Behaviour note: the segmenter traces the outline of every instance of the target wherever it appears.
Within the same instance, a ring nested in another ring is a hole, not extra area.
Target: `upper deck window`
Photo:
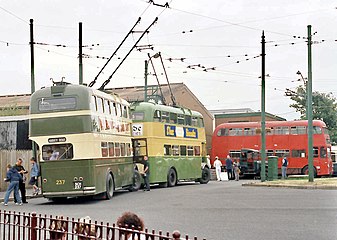
[[[256,129],[254,128],[244,128],[244,135],[247,136],[251,136],[255,135]]]
[[[156,122],[160,122],[161,120],[161,112],[158,110],[157,109],[154,113],[154,121]]]
[[[324,134],[329,135],[329,130],[327,128],[323,128],[324,132]]]
[[[132,115],[132,120],[144,120],[144,112],[133,112]]]
[[[274,130],[274,134],[277,135],[288,135],[289,133],[289,127],[285,126],[283,127],[275,127]]]
[[[99,97],[96,98],[97,106],[97,110],[99,113],[103,113],[104,112],[103,107],[103,99]]]
[[[198,125],[198,118],[196,117],[192,117],[192,126],[193,126],[197,127]]]
[[[164,112],[162,112],[161,121],[164,122],[169,123],[169,112],[162,111]]]
[[[290,133],[293,135],[299,135],[306,134],[306,127],[304,126],[293,126],[292,128],[291,126]]]
[[[313,134],[322,134],[322,128],[318,126],[313,126]]]
[[[185,124],[185,120],[184,115],[180,114],[178,114],[177,118],[178,116],[178,124],[184,125]]]
[[[199,127],[204,127],[204,122],[203,118],[198,118],[198,123]]]
[[[68,97],[66,98],[55,98],[49,99],[41,98],[43,99],[39,100],[38,107],[39,111],[44,112],[51,111],[55,111],[72,110],[76,108],[76,98],[74,97]]]
[[[127,106],[123,105],[122,106],[122,117],[124,118],[128,118],[128,111]]]
[[[96,96],[91,96],[91,98],[90,107],[92,111],[97,111],[96,98]]]
[[[110,103],[108,100],[104,99],[104,112],[107,114],[111,114]]]
[[[192,125],[192,121],[191,116],[186,115],[185,118],[185,124],[191,126]]]
[[[227,130],[230,130],[226,128],[222,128],[218,130],[217,135],[218,136],[228,136],[229,135],[229,131]]]
[[[243,131],[242,130],[244,129],[240,128],[230,128],[229,131],[229,136],[241,136],[243,135]]]
[[[177,122],[177,114],[175,113],[170,113],[170,123],[172,123],[176,124]]]

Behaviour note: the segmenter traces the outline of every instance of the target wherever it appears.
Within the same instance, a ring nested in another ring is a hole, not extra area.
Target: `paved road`
[[[21,207],[10,205],[5,209],[29,212],[35,211],[38,213],[69,216],[77,218],[89,215],[95,220],[114,222],[123,211],[132,211],[142,216],[148,228],[167,231],[178,229],[183,233],[216,240],[231,239],[229,240],[258,239],[278,240],[291,239],[337,239],[337,190],[305,190],[252,187],[242,187],[239,182],[211,182],[207,185],[191,184],[185,184],[177,187],[164,189],[160,188],[146,192],[140,191],[132,193],[125,192],[116,194],[112,200],[74,200],[58,204],[49,202],[45,199],[30,199],[29,204]]]

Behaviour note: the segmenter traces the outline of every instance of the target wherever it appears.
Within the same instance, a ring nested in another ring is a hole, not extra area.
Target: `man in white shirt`
[[[221,168],[222,164],[217,155],[215,158],[215,160],[213,166],[214,166],[216,171],[217,181],[221,181],[220,175],[221,173]]]

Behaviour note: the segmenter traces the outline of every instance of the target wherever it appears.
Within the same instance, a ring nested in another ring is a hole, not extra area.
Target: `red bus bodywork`
[[[281,161],[284,155],[288,157],[288,174],[307,174],[308,158],[308,136],[307,131],[308,121],[304,120],[297,121],[272,121],[266,122],[266,146],[267,156],[272,155],[279,156],[278,167],[281,168]],[[229,154],[233,160],[239,159],[239,153],[241,149],[246,148],[254,149],[260,151],[261,147],[261,126],[260,122],[241,122],[239,123],[226,123],[218,125],[213,134],[212,140],[211,161],[212,164],[217,155],[224,165],[226,157]],[[328,131],[324,122],[319,120],[314,120],[313,123],[314,132],[313,136],[314,158],[314,163],[315,171],[318,176],[323,175],[330,175],[333,171],[331,156],[331,150],[330,137]]]

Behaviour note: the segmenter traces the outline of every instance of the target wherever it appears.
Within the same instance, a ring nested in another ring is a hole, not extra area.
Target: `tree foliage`
[[[313,119],[316,119],[324,121],[326,123],[327,127],[330,131],[331,142],[337,143],[337,101],[335,97],[334,97],[332,93],[322,93],[315,91],[312,96]],[[295,93],[290,98],[296,103],[290,104],[290,107],[295,108],[297,112],[301,113],[301,119],[306,119],[306,107],[307,103],[306,98],[306,89],[302,86],[298,86]]]

